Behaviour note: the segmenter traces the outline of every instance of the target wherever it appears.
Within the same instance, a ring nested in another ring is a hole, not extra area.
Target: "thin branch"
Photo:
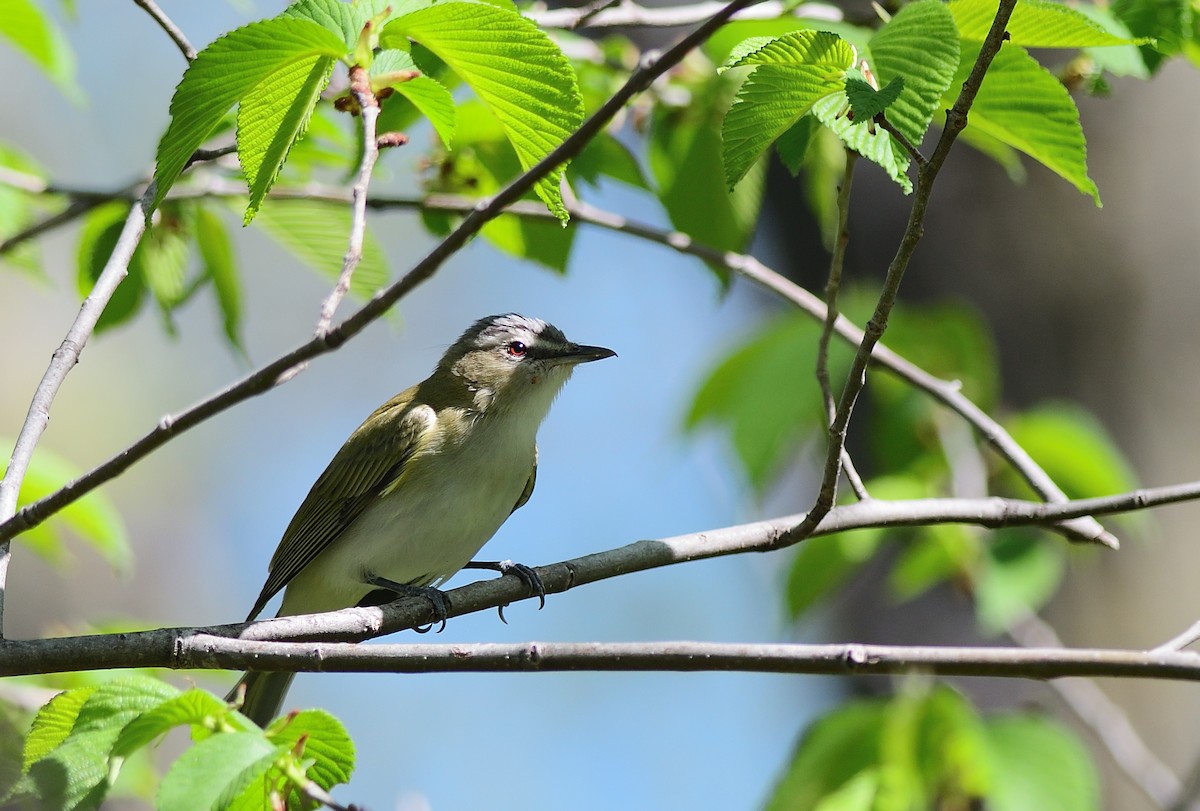
[[[802,523],[779,539],[780,547],[793,544],[814,530],[836,501],[838,480],[842,469],[841,462],[851,416],[858,397],[866,383],[866,372],[874,347],[884,334],[891,311],[897,299],[901,282],[918,243],[923,235],[925,215],[936,177],[958,135],[966,125],[967,114],[990,65],[1002,44],[1008,20],[1017,0],[1000,0],[998,11],[969,76],[947,118],[946,125],[931,159],[920,167],[914,198],[906,228],[888,271],[872,317],[866,327],[841,394],[836,416],[828,430],[828,446],[821,486],[812,508]]]
[[[135,4],[144,9],[167,34],[177,46],[187,61],[191,62],[196,58],[197,52],[180,29],[173,22],[152,0],[133,0]]]
[[[899,143],[920,170],[928,161],[917,147],[911,143],[906,136],[892,125],[883,112],[879,112],[874,119],[875,123]]]
[[[20,490],[35,448],[48,423],[52,404],[68,373],[74,368],[98,320],[121,281],[127,276],[129,263],[146,228],[145,210],[154,193],[152,183],[138,202],[132,206],[113,251],[57,351],[52,356],[51,361],[33,396],[26,418],[19,433],[3,479],[0,483],[0,522],[9,523],[16,510]],[[0,537],[0,639],[3,635],[4,598],[6,591],[6,580],[10,558],[10,536]]]
[[[522,12],[542,27],[574,30],[583,27],[590,29],[624,26],[651,27],[670,27],[695,25],[710,18],[724,7],[721,2],[700,2],[688,5],[665,7],[647,7],[625,0],[610,7],[593,12],[594,4],[578,8],[534,9]],[[829,5],[814,3],[790,7],[787,3],[770,0],[738,12],[733,18],[738,20],[769,19],[790,16],[839,22],[843,17],[839,10]]]
[[[554,150],[485,203],[481,203],[451,232],[403,277],[374,296],[368,303],[339,324],[180,414],[163,418],[158,426],[123,451],[57,491],[23,508],[13,517],[0,523],[0,542],[39,524],[58,510],[116,476],[172,438],[236,404],[267,391],[289,378],[300,365],[315,357],[335,350],[387,312],[394,304],[434,274],[448,258],[459,250],[487,223],[507,209],[557,166],[575,156],[603,129],[631,98],[649,87],[655,79],[680,62],[686,54],[699,45],[736,12],[755,0],[735,0],[654,60],[646,60],[614,95]]]
[[[681,232],[666,230],[598,208],[582,201],[573,201],[569,209],[573,220],[649,241],[726,268],[794,304],[811,317],[824,321],[827,310],[820,298],[749,255],[717,250]],[[935,377],[878,342],[870,359],[874,367],[885,369],[919,390],[923,391],[970,423],[979,434],[1040,496],[1050,502],[1066,502],[1067,495],[1005,429],[962,393],[960,383]],[[367,206],[380,210],[403,209],[467,213],[478,207],[479,200],[455,195],[432,195],[425,197],[372,197]],[[1097,543],[1117,550],[1120,542],[1091,517],[1074,518],[1055,528],[1075,541]],[[343,203],[350,200],[344,191],[317,184],[291,188],[275,187],[271,196],[278,200],[301,199]],[[520,201],[507,208],[506,213],[533,219],[555,219],[542,205],[531,201]],[[242,195],[242,190],[232,184],[212,182],[207,187],[178,191],[179,195],[212,196]],[[854,345],[862,342],[864,331],[841,315],[834,324],[838,336]]]
[[[357,641],[428,624],[433,619],[430,601],[416,596],[377,607],[351,608],[325,614],[283,617],[252,623],[241,623],[200,628],[177,628],[128,633],[0,642],[0,676],[123,667],[260,667],[258,659],[226,659],[223,664],[199,663],[182,652],[193,648],[196,635],[250,642],[292,640]],[[1116,512],[1159,503],[1170,503],[1179,493],[1165,489],[1059,504],[999,499],[926,499],[911,501],[871,500],[833,507],[814,532],[814,537],[854,529],[960,523],[994,527],[1052,523],[1070,515]],[[803,520],[803,514],[659,539],[642,541],[535,569],[547,594],[556,594],[583,585],[654,568],[748,552],[768,552],[777,547],[777,539]],[[450,618],[494,608],[533,597],[527,584],[513,574],[473,583],[447,592]],[[1152,650],[1139,653],[1146,677],[1189,678],[1200,676],[1200,653]],[[1189,663],[1185,675],[1153,669],[1164,662]],[[1131,666],[1127,672],[1063,672],[1056,675],[1138,675]],[[1193,498],[1200,498],[1200,483],[1194,484]],[[1012,675],[1044,676],[1040,671]]]
[[[1198,620],[1176,636],[1156,647],[1154,651],[1161,651],[1182,650],[1200,640],[1200,620]]]
[[[352,219],[348,247],[344,256],[342,268],[335,286],[322,304],[315,332],[319,339],[328,333],[338,306],[350,289],[353,273],[362,258],[366,227],[366,206],[368,189],[372,173],[379,154],[376,130],[376,124],[380,111],[378,102],[371,88],[369,75],[365,69],[356,65],[350,69],[350,90],[359,108],[362,132],[362,155],[358,171],[351,189],[351,205]]]
[[[1159,808],[1169,808],[1181,796],[1183,789],[1178,776],[1149,749],[1123,710],[1104,693],[1093,680],[1080,678],[1070,678],[1050,682],[1051,687],[1080,721],[1090,729],[1112,760],[1141,791]],[[1008,629],[1007,633],[1019,644],[1029,649],[1063,649],[1062,643],[1052,627],[1035,614],[1031,613]],[[1154,648],[1152,654],[1161,652]]]
[[[844,150],[845,162],[842,181],[837,194],[838,225],[831,257],[829,274],[825,289],[825,300],[826,312],[818,345],[816,375],[825,406],[827,425],[833,422],[836,412],[828,368],[829,346],[839,314],[837,304],[844,264],[845,251],[849,241],[848,225],[850,194],[857,153],[848,148]],[[847,449],[842,450],[842,467],[844,475],[859,499],[865,499],[869,496]]]

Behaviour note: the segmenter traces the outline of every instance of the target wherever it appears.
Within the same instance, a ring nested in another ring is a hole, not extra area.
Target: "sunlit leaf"
[[[1049,0],[1022,0],[1015,6],[1005,29],[1010,43],[1029,48],[1075,48],[1134,44],[1131,40],[1115,36],[1099,26],[1074,7]],[[986,37],[997,11],[996,0],[951,0],[948,7],[963,39],[981,41]]]

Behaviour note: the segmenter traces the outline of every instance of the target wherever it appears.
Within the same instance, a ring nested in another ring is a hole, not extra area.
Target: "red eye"
[[[527,352],[527,348],[526,344],[520,341],[511,341],[506,347],[506,351],[511,357],[518,358],[525,356]]]

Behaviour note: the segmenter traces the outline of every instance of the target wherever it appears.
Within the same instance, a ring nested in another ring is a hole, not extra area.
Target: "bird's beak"
[[[559,358],[559,362],[575,365],[614,357],[618,354],[610,349],[597,346],[569,344]]]

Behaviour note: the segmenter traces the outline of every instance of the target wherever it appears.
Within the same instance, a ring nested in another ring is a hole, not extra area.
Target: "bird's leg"
[[[544,607],[546,594],[543,581],[532,567],[509,560],[501,561],[472,561],[467,563],[464,568],[496,571],[503,575],[511,573],[518,577],[526,586],[534,596],[539,598],[539,611]],[[507,624],[503,612],[504,606],[498,606],[498,612],[501,620]]]
[[[414,628],[419,633],[426,633],[439,623],[438,634],[445,629],[449,606],[449,597],[439,589],[432,587],[421,587],[398,583],[379,576],[369,574],[364,577],[364,583],[378,587],[376,591],[372,591],[359,601],[358,606],[367,606],[380,605],[393,600],[400,596],[424,597],[432,603],[435,619],[427,626]]]

